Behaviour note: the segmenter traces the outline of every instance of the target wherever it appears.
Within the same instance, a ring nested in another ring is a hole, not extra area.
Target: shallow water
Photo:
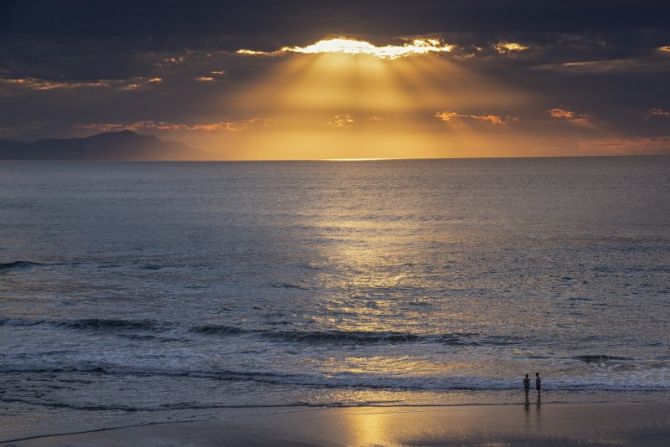
[[[467,401],[473,392],[504,400],[518,389],[522,374],[541,370],[547,391],[563,393],[667,392],[670,388],[670,157],[627,158],[257,163],[114,163],[4,162],[0,163],[0,376],[5,415],[26,408],[85,412],[190,410],[231,405],[342,404],[373,402],[432,402],[445,398]]]

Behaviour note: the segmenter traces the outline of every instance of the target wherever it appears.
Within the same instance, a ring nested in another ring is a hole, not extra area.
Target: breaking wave
[[[213,370],[187,370],[155,368],[136,368],[105,364],[87,364],[78,366],[46,367],[41,366],[13,368],[9,364],[0,368],[1,374],[84,374],[135,377],[163,377],[207,379],[221,381],[255,382],[264,384],[302,386],[322,388],[378,389],[408,391],[517,391],[521,388],[518,379],[504,379],[470,376],[391,376],[363,373],[343,373],[323,375],[317,373],[297,374],[257,371]],[[667,381],[643,382],[630,382],[625,380],[579,377],[555,377],[543,387],[548,391],[670,391],[670,385]]]
[[[39,263],[27,261],[20,260],[6,263],[0,263],[0,272],[5,271],[24,269],[44,265]]]

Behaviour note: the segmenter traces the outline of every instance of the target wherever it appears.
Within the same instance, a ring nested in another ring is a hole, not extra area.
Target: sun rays
[[[321,41],[302,47],[285,47],[273,52],[238,50],[241,55],[280,56],[269,70],[252,80],[233,100],[232,106],[252,116],[261,116],[273,125],[247,134],[244,140],[252,158],[275,158],[274,154],[290,152],[294,158],[415,158],[448,156],[453,152],[484,144],[485,132],[499,132],[514,121],[492,113],[492,109],[513,109],[530,101],[526,93],[466,70],[454,60],[442,56],[450,51],[451,46],[437,39],[416,39],[403,44],[378,46],[359,40],[336,38]],[[446,110],[453,111],[463,118],[458,123],[446,123],[435,115]]]

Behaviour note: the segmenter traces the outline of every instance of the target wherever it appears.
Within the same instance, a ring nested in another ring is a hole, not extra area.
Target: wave
[[[573,357],[574,359],[582,361],[586,363],[602,363],[612,361],[633,361],[633,358],[616,356],[606,355],[582,355]]]
[[[502,336],[481,336],[477,333],[469,333],[461,332],[438,334],[422,334],[388,331],[350,331],[333,330],[329,331],[262,331],[261,335],[266,338],[292,342],[324,343],[345,344],[354,343],[358,344],[375,343],[433,343],[456,346],[474,346],[484,344],[506,345],[517,343],[513,339]]]
[[[356,331],[335,330],[313,331],[258,329],[216,324],[191,326],[185,330],[191,333],[206,336],[219,336],[223,337],[249,335],[276,342],[320,344],[337,344],[341,345],[358,344],[371,344],[432,343],[453,346],[501,346],[518,344],[520,340],[509,336],[484,335],[477,333],[460,332],[437,334],[422,334],[393,331]],[[34,320],[14,318],[2,318],[0,322],[0,326],[22,326],[49,325],[63,329],[93,332],[104,332],[112,334],[123,335],[130,331],[161,332],[179,328],[178,324],[147,319],[137,320],[95,318],[63,320]]]
[[[284,282],[282,283],[273,283],[272,282],[271,287],[276,288],[293,289],[302,290],[311,290],[311,288],[307,286],[301,284],[297,284],[293,283]]]
[[[281,403],[231,404],[203,403],[193,402],[181,402],[167,403],[151,406],[134,406],[115,403],[103,405],[69,402],[58,402],[20,398],[0,398],[0,402],[11,403],[18,403],[41,406],[41,407],[70,409],[84,411],[118,411],[134,413],[139,412],[157,412],[182,410],[243,409],[284,408],[302,407],[311,408],[349,408],[372,407],[424,407],[429,406],[433,407],[483,405],[487,403],[425,404],[419,404],[405,403],[399,400],[342,401],[320,402],[313,402],[301,401]],[[146,425],[152,425],[172,422],[147,423]],[[0,444],[6,442],[0,440]]]
[[[15,261],[6,263],[0,263],[0,271],[5,271],[23,269],[44,265],[44,264],[34,262],[19,260]]]
[[[481,343],[492,344],[510,344],[516,342],[505,337],[482,337],[479,341],[474,339],[480,335],[476,333],[421,334],[389,331],[347,331],[339,330],[317,331],[301,331],[297,330],[281,331],[258,329],[245,329],[223,325],[206,325],[193,327],[189,331],[209,335],[219,335],[226,336],[246,334],[252,334],[266,339],[284,342],[338,344],[400,343],[429,342],[451,345],[476,345]]]
[[[127,320],[96,318],[86,318],[78,320],[33,320],[22,318],[0,318],[0,326],[29,326],[48,325],[61,328],[90,331],[111,331],[118,330],[127,331],[129,330],[160,331],[172,326],[168,323],[164,323],[151,320]]]
[[[73,329],[77,329],[98,331],[122,329],[123,330],[153,330],[162,329],[162,325],[152,320],[131,320],[109,319],[100,319],[94,318],[92,319],[70,320],[57,322],[56,325],[62,327]]]
[[[32,320],[16,318],[0,318],[0,326],[32,326],[39,325],[45,323],[45,320]]]
[[[210,335],[235,335],[249,332],[241,328],[222,325],[204,325],[202,326],[196,326],[191,328],[189,332],[192,332]]]
[[[58,367],[12,368],[8,364],[0,369],[0,374],[44,374],[48,375],[63,374],[105,375],[123,377],[158,377],[208,379],[217,381],[250,382],[263,384],[331,389],[366,389],[404,391],[433,391],[437,392],[458,391],[517,391],[521,389],[518,379],[505,379],[471,376],[434,376],[426,377],[408,376],[404,377],[349,373],[327,375],[315,374],[299,374],[253,371],[215,370],[188,370],[138,369],[107,364],[89,364],[80,366]],[[656,391],[670,391],[670,381],[646,381],[619,379],[613,378],[608,380],[602,378],[594,380],[584,377],[556,377],[545,381],[543,387],[547,392],[564,391],[584,391],[588,392],[599,391],[617,392],[622,391],[651,392]]]
[[[99,318],[82,319],[60,320],[52,320],[36,319],[36,320],[17,318],[0,318],[0,326],[14,326],[18,327],[25,326],[48,325],[60,328],[89,331],[105,331],[112,332],[116,330],[125,331],[162,331],[172,326],[172,324],[150,320],[97,319]]]
[[[267,338],[293,342],[326,343],[377,343],[384,342],[393,343],[416,342],[426,338],[419,335],[410,333],[392,332],[351,331],[331,330],[333,331],[263,331],[261,335]]]

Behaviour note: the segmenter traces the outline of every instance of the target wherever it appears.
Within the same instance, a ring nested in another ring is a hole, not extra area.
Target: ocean
[[[670,157],[217,163],[0,162],[0,415],[3,439],[29,432],[98,427],[130,420],[152,422],[206,417],[218,408],[265,406],[409,405],[490,401],[518,402],[523,374],[541,372],[548,400],[666,396],[670,389]]]

